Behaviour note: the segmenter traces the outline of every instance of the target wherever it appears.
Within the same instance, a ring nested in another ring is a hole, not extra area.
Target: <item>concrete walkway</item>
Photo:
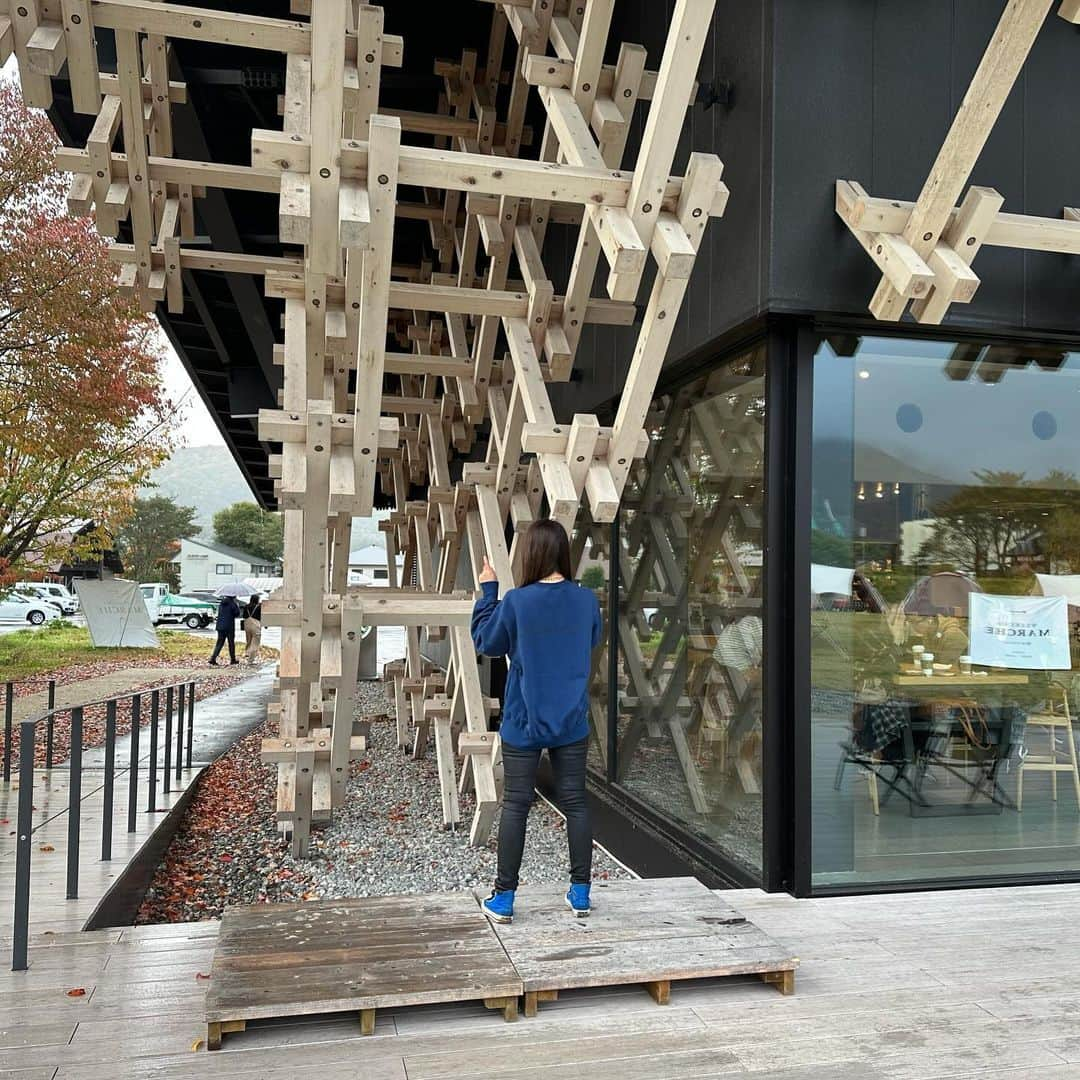
[[[165,815],[209,763],[264,720],[273,680],[272,664],[253,678],[196,703],[192,767],[166,778],[160,770],[164,759],[164,718],[159,723],[157,813],[148,813],[149,731],[145,726],[140,732],[136,832],[127,833],[129,785],[130,735],[117,740],[115,783],[112,802],[112,859],[100,860],[104,810],[104,747],[84,752],[80,813],[81,826],[79,899],[65,900],[69,787],[67,766],[35,770],[34,823],[31,869],[31,933],[79,931],[101,899],[155,831]],[[0,830],[0,954],[0,971],[5,967],[12,937],[18,782],[15,778],[10,785],[0,784],[0,818],[8,821]]]

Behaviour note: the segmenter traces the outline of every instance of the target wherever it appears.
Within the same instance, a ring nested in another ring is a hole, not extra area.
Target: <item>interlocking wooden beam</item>
[[[919,196],[915,203],[871,198],[855,181],[837,180],[836,211],[883,275],[868,307],[881,320],[901,320],[911,302],[911,313],[919,323],[940,324],[953,303],[970,303],[980,283],[971,266],[979,249],[985,245],[1078,253],[1080,236],[1065,210],[1063,221],[999,212],[1004,199],[991,188],[976,187],[963,191],[1055,0],[1008,0]],[[1058,14],[1069,22],[1080,22],[1080,3],[1064,0]]]
[[[264,745],[264,759],[278,765],[278,819],[299,855],[308,848],[311,823],[326,819],[344,797],[349,758],[364,749],[353,729],[360,638],[370,626],[404,626],[407,656],[391,670],[399,744],[419,757],[435,741],[445,825],[459,824],[459,791],[476,792],[470,839],[485,842],[499,799],[500,752],[467,628],[483,554],[490,558],[506,591],[520,569],[522,531],[545,511],[572,531],[583,498],[595,523],[612,520],[634,461],[650,449],[644,421],[705,225],[727,207],[719,160],[695,153],[685,177],[670,175],[714,0],[677,0],[659,68],[649,71],[644,48],[623,42],[614,65],[605,65],[614,0],[584,0],[569,7],[546,0],[494,0],[486,53],[466,49],[434,66],[443,89],[426,110],[382,85],[382,69],[402,65],[403,40],[385,32],[383,9],[347,0],[293,0],[291,20],[146,0],[0,0],[0,54],[15,52],[27,101],[47,107],[54,78],[66,69],[76,110],[95,116],[85,149],[59,148],[56,162],[73,175],[68,204],[111,239],[128,219],[131,242],[109,245],[122,283],[148,311],[163,301],[174,314],[186,306],[185,271],[254,275],[284,305],[283,340],[271,357],[284,374],[278,407],[259,413],[260,437],[281,447],[270,463],[285,530],[284,584],[263,606],[266,623],[282,627],[276,736]],[[281,130],[251,131],[251,165],[177,159],[174,154],[172,110],[187,99],[170,43],[176,39],[284,54]],[[585,412],[560,422],[551,405],[547,383],[569,379],[585,322],[632,325],[640,280],[650,258],[657,268],[618,414],[610,429]],[[194,245],[200,200],[210,188],[276,196],[282,255],[210,250]],[[349,589],[347,562],[351,521],[372,513],[377,489],[395,506],[384,531],[390,589]],[[565,276],[544,251],[552,228],[578,230],[565,297],[552,284]],[[956,229],[994,236],[986,198],[959,217]],[[407,250],[397,220],[426,222],[431,254]],[[931,271],[961,290],[968,262],[944,252]],[[95,34],[111,31],[117,42],[117,73],[99,72]],[[648,102],[641,145],[631,168],[623,162],[638,102]],[[427,641],[449,640],[450,664],[441,674],[422,655]],[[537,146],[525,121],[530,101],[539,101],[545,121]],[[601,253],[608,263],[608,297],[590,295]]]

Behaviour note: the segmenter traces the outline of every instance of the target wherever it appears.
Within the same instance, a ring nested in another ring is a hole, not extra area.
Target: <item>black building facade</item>
[[[857,180],[876,196],[915,201],[1003,10],[1002,0],[725,3],[721,0],[682,147],[719,153],[732,194],[726,216],[709,230],[650,419],[651,455],[632,480],[615,528],[584,525],[603,583],[613,646],[595,659],[593,784],[602,832],[617,854],[659,872],[673,855],[717,879],[804,894],[1076,879],[1080,874],[1080,778],[1072,717],[1080,706],[1076,625],[1080,610],[1080,306],[1075,301],[1080,265],[1071,255],[986,248],[973,264],[982,284],[972,304],[954,305],[941,327],[874,321],[866,308],[880,275],[833,208],[837,179]],[[1076,27],[1049,17],[970,180],[1004,195],[1004,211],[1061,219],[1080,169],[1080,144],[1060,137],[1078,104]],[[614,409],[633,342],[632,328],[590,328],[577,381],[558,400],[564,412]],[[1068,638],[1068,648],[1007,656],[982,641],[988,622],[1030,610]],[[656,47],[670,4],[620,4],[621,38]]]

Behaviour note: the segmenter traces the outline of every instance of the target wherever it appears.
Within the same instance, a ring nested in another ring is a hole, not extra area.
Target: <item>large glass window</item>
[[[657,399],[648,420],[649,452],[630,478],[620,511],[619,544],[617,779],[623,788],[754,875],[761,871],[762,616],[765,382],[763,346],[682,388]]]
[[[1080,356],[1055,348],[840,335],[821,343],[814,360],[811,609],[813,872],[815,885],[896,882],[1071,870],[1080,865],[1080,781],[1073,718],[1078,710],[1077,637],[1080,610]]]

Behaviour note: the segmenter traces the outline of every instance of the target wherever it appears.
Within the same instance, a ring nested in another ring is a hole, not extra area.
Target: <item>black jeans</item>
[[[235,642],[235,627],[227,630],[218,630],[216,644],[211,657],[211,661],[215,663],[224,645],[227,641],[230,658],[231,663],[236,663]]]
[[[497,891],[516,890],[524,847],[528,814],[535,797],[535,781],[542,750],[516,748],[503,743],[504,794],[498,841],[498,871],[495,886]],[[547,750],[553,770],[558,803],[566,817],[572,884],[587,884],[591,881],[592,835],[585,784],[588,737],[577,742]]]

